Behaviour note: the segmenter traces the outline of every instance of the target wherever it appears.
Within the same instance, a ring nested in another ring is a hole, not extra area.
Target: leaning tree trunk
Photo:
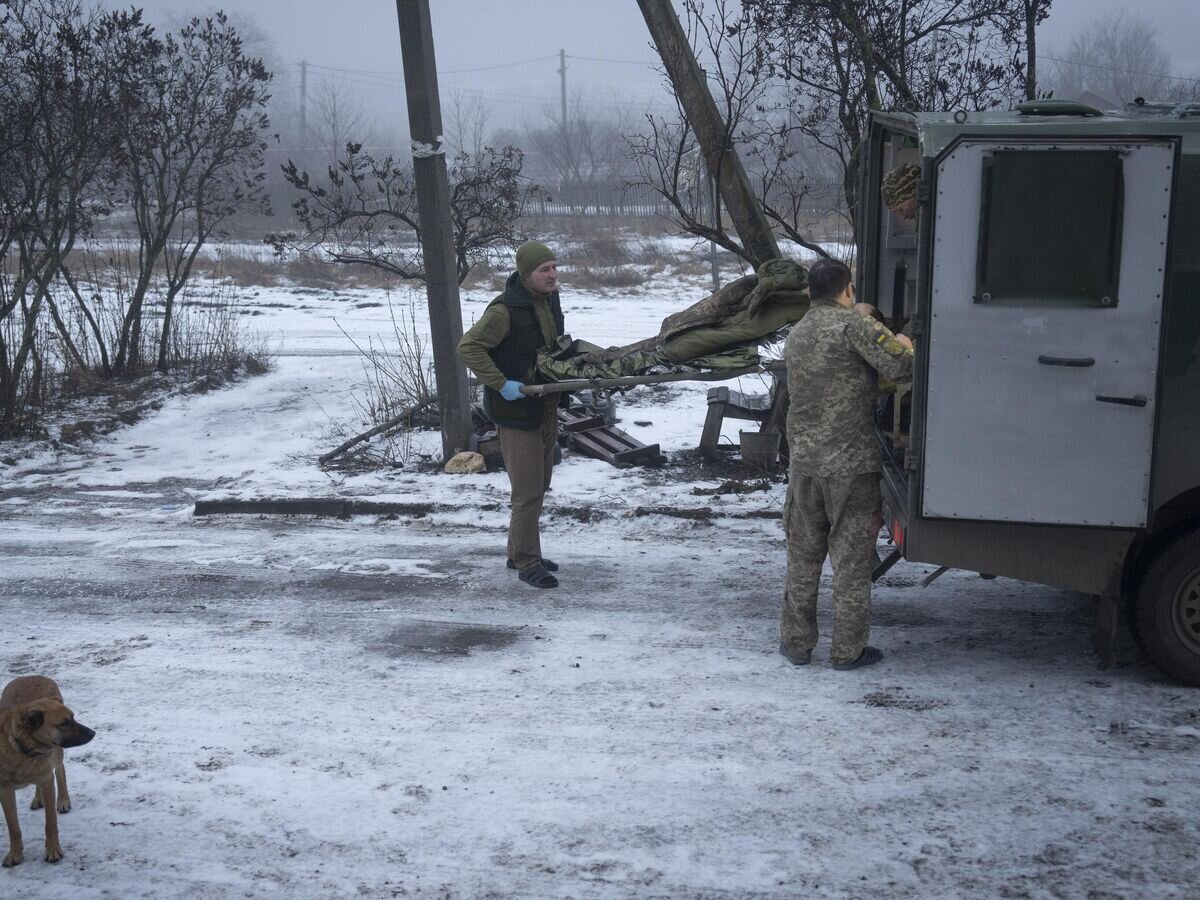
[[[1036,25],[1038,0],[1033,0],[1032,5],[1027,1],[1025,23],[1027,59],[1025,86],[1025,100],[1034,100],[1037,96]]]

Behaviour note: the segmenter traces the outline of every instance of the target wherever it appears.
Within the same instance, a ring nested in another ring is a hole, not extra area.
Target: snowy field
[[[66,754],[75,809],[60,820],[65,860],[44,864],[41,818],[19,794],[27,862],[0,874],[0,898],[621,897],[1195,897],[1200,879],[1200,694],[1172,684],[1148,665],[1098,672],[1090,652],[1092,603],[1086,596],[954,571],[922,590],[929,567],[901,563],[876,587],[873,641],[888,654],[879,666],[844,674],[828,668],[828,608],[815,666],[793,669],[775,652],[785,557],[779,521],[752,515],[781,509],[783,488],[735,496],[694,495],[722,479],[684,480],[675,470],[621,470],[569,453],[556,473],[544,520],[544,552],[562,565],[558,591],[533,591],[504,569],[505,475],[447,476],[416,464],[381,475],[324,475],[312,461],[331,446],[330,422],[348,422],[364,369],[349,340],[389,340],[388,296],[379,292],[248,288],[241,297],[278,358],[270,374],[185,399],[88,447],[0,466],[0,675],[48,674],[96,740]],[[661,276],[626,292],[572,290],[568,270],[562,295],[570,333],[603,345],[653,335],[661,318],[706,294],[705,279]],[[621,399],[622,428],[672,454],[697,445],[709,384],[633,390]],[[430,515],[393,518],[193,517],[196,499],[315,496],[435,503]],[[715,524],[632,513],[637,506],[713,507]],[[479,288],[463,297],[468,326],[492,295]],[[402,291],[389,299],[427,321],[421,295]],[[438,435],[421,434],[414,451],[435,454]]]

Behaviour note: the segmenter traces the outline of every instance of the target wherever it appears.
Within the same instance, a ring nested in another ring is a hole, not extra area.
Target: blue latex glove
[[[524,385],[520,382],[507,380],[500,391],[502,397],[507,400],[512,401],[518,400],[524,396],[521,392],[521,389]]]

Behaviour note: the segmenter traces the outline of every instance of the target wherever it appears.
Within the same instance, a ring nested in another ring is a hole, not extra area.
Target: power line
[[[439,69],[437,74],[461,74],[515,67],[557,58],[558,54],[549,55],[506,63],[476,67],[456,69]],[[327,66],[315,63],[307,63],[311,67],[334,71],[366,75],[403,77],[403,72],[394,70],[377,70],[344,68]],[[294,62],[289,65],[300,65]]]
[[[1200,78],[1193,78],[1162,73],[1158,73],[1135,71],[1120,67],[1095,63],[1090,63],[1077,60],[1065,59],[1045,54],[1038,54],[1039,58],[1070,65],[1116,72],[1121,74],[1181,81],[1200,84]]]
[[[581,56],[572,55],[568,54],[568,58],[587,61],[635,65],[649,67],[655,64],[651,62],[597,57]]]
[[[560,58],[558,53],[506,63],[475,67],[452,69],[438,69],[438,75],[463,74],[516,67]],[[392,70],[377,70],[335,67],[309,62],[309,66],[326,70],[357,74],[391,77],[403,77],[402,71]],[[567,58],[586,61],[649,67],[655,64],[642,60],[634,60],[574,55],[566,54]],[[290,63],[289,65],[301,65],[298,63]]]
[[[451,70],[439,70],[439,74],[458,74],[482,71],[489,71],[502,68],[507,68],[553,59],[559,54],[554,54],[545,56],[509,63],[470,68],[457,69]]]
[[[442,90],[447,94],[462,93],[519,104],[543,106],[554,103],[559,99],[546,95],[540,95],[457,86],[444,86]],[[374,80],[380,76],[363,76],[344,74],[341,80],[375,94],[403,88],[403,81]],[[657,105],[665,105],[662,101],[647,97],[646,102],[631,101],[627,102],[596,100],[580,100],[574,101],[583,107],[590,107],[632,110],[640,110]],[[340,73],[351,71],[324,67]],[[333,77],[323,75],[327,80]]]

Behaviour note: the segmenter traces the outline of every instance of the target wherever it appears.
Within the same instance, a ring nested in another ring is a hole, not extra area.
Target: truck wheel
[[[1136,617],[1138,634],[1150,658],[1165,672],[1186,685],[1200,686],[1200,531],[1192,531],[1171,542],[1148,568],[1138,590],[1136,601]]]

